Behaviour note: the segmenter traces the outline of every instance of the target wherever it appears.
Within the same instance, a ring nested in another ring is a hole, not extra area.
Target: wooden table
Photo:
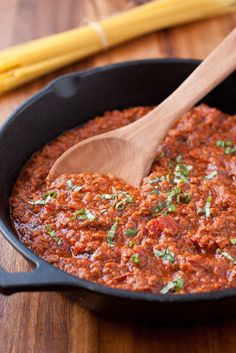
[[[153,353],[158,352],[173,353],[236,352],[236,321],[233,320],[201,326],[169,328],[159,327],[146,322],[140,323],[128,320],[113,320],[98,316],[83,309],[75,302],[71,301],[59,293],[22,293],[7,297],[0,295],[0,353],[75,353],[79,352],[92,353],[142,353]],[[160,57],[181,57],[204,58],[236,24],[236,15],[231,15],[200,22],[148,35],[98,55],[23,87],[0,98],[0,122],[4,121],[11,112],[26,98],[43,87],[53,78],[65,72],[70,72],[114,62],[134,59]],[[0,48],[71,28],[86,22],[103,17],[132,5],[132,1],[118,0],[10,0],[0,0]],[[10,271],[24,271],[29,270],[29,266],[21,256],[0,236],[0,242],[1,266]]]

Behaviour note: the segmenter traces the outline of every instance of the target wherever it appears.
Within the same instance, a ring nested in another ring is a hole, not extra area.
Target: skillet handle
[[[79,287],[79,281],[77,278],[67,274],[49,264],[44,261],[40,261],[36,263],[36,267],[32,271],[26,272],[10,273],[5,271],[0,268],[0,293],[8,295],[18,292],[37,291],[65,291],[73,287]]]

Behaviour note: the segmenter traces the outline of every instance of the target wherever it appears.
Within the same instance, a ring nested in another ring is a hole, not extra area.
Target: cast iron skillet
[[[231,316],[236,315],[236,288],[199,294],[173,295],[157,295],[141,292],[132,292],[109,288],[104,286],[74,277],[57,269],[37,256],[20,242],[14,233],[9,216],[9,197],[14,183],[22,167],[32,153],[64,131],[74,127],[107,110],[124,108],[140,105],[156,105],[174,90],[191,72],[200,62],[191,60],[163,59],[159,60],[145,60],[115,64],[79,73],[70,74],[55,80],[44,89],[23,103],[9,118],[1,128],[0,135],[0,229],[9,242],[27,259],[35,265],[35,269],[27,273],[8,273],[0,270],[0,293],[9,294],[22,291],[42,291],[53,290],[70,292],[85,307],[100,312],[116,315],[122,315],[126,317],[130,315],[154,317],[157,322],[192,321]],[[236,113],[236,72],[203,100],[210,105],[232,114]]]

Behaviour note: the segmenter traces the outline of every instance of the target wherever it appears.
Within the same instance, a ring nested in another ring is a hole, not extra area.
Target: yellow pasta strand
[[[6,92],[23,84],[24,83],[31,81],[36,78],[58,69],[62,67],[70,64],[79,59],[83,57],[83,53],[80,49],[79,51],[70,52],[66,54],[55,57],[50,58],[46,60],[29,65],[17,68],[18,69],[13,70],[0,74],[0,94]]]

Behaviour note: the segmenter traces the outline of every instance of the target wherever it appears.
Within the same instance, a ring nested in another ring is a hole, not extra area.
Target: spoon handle
[[[188,77],[174,92],[153,110],[143,118],[121,129],[120,134],[123,137],[128,137],[130,141],[136,144],[145,153],[145,148],[147,149],[146,153],[151,154],[153,149],[153,153],[158,145],[164,137],[169,129],[178,118],[201,99],[236,69],[236,27],[224,40]]]

